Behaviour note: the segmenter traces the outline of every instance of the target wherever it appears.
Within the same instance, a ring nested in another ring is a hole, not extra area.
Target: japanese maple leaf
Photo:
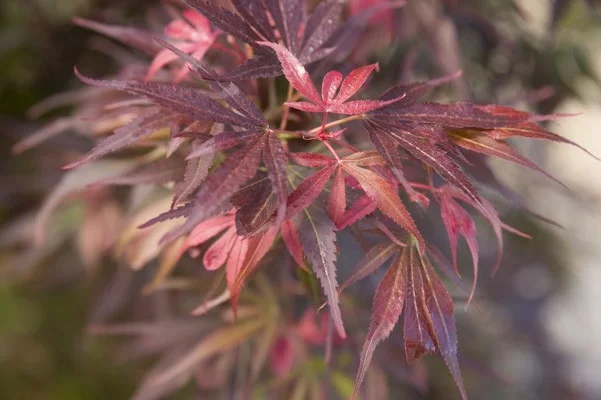
[[[206,53],[213,44],[219,33],[211,30],[209,22],[204,16],[193,10],[186,10],[183,15],[184,19],[177,19],[171,22],[164,30],[166,36],[175,41],[174,46],[184,53],[191,55],[194,59],[199,60],[203,59]],[[179,59],[178,55],[166,48],[158,52],[153,60],[146,76],[146,81],[151,80],[154,76],[162,67]],[[174,81],[178,82],[185,78],[189,72],[189,65],[187,62],[177,74]]]
[[[348,115],[357,115],[378,109],[398,101],[404,97],[405,93],[388,100],[360,100],[348,101],[363,85],[374,70],[378,71],[378,64],[373,64],[355,69],[343,80],[342,74],[338,71],[331,71],[326,74],[322,82],[321,96],[318,92],[303,64],[286,48],[278,44],[263,41],[257,43],[271,48],[276,54],[286,78],[294,88],[310,102],[285,102],[286,106],[306,112],[325,113],[332,113]]]

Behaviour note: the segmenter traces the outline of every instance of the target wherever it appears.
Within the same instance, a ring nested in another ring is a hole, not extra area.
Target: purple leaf
[[[184,177],[181,181],[177,182],[173,189],[174,193],[172,208],[188,198],[196,192],[206,178],[209,172],[209,170],[213,162],[213,155],[204,156],[192,159],[186,161],[186,165]]]
[[[163,107],[171,111],[182,114],[195,120],[200,120],[211,121],[249,128],[256,128],[256,123],[224,107],[214,100],[200,91],[192,88],[168,84],[153,82],[123,81],[105,80],[96,80],[82,76],[75,68],[75,74],[85,83],[95,86],[106,87],[126,92],[146,98]]]

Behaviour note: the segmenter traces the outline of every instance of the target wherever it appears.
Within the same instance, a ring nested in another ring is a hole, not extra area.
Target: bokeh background
[[[55,213],[47,240],[37,247],[32,244],[32,220],[42,200],[59,181],[64,160],[89,148],[89,140],[74,134],[61,135],[36,148],[15,157],[10,147],[50,119],[35,119],[31,107],[52,94],[81,87],[72,75],[72,65],[84,64],[98,74],[114,72],[125,48],[72,24],[74,15],[113,23],[160,26],[160,6],[151,1],[121,0],[20,0],[0,3],[0,399],[126,399],[133,393],[149,361],[130,360],[120,352],[121,339],[91,334],[90,325],[108,319],[127,320],[121,304],[146,305],[167,313],[168,301],[162,293],[137,297],[144,279],[107,258],[91,263],[92,251],[84,244],[80,227],[85,210],[81,201],[69,201]],[[601,399],[601,267],[601,163],[575,147],[537,142],[516,142],[522,150],[570,188],[560,186],[542,176],[504,162],[494,163],[502,181],[520,196],[521,207],[498,201],[505,220],[533,236],[533,240],[509,237],[503,267],[493,279],[483,274],[478,302],[483,312],[459,306],[457,314],[463,374],[472,399]],[[579,114],[551,123],[553,130],[601,157],[601,3],[594,0],[427,0],[396,15],[392,44],[384,46],[379,55],[383,70],[416,78],[433,77],[462,67],[465,78],[456,84],[454,97],[480,102],[508,104],[541,112]],[[445,399],[457,396],[442,365],[435,360],[427,360],[431,371],[422,391],[404,390],[402,399]],[[489,232],[481,230],[483,254],[494,255],[494,244]],[[188,387],[172,398],[194,398],[193,390]],[[369,33],[373,40],[386,40],[375,25]],[[541,218],[524,210],[534,210]]]

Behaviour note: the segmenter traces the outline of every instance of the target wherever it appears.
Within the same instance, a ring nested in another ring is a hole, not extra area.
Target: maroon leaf
[[[318,50],[334,32],[338,26],[340,20],[340,16],[342,8],[342,3],[337,0],[326,0],[320,2],[307,21],[304,31],[299,59],[308,60],[312,58]]]
[[[264,39],[272,42],[276,42],[277,38],[270,22],[267,14],[265,11],[265,6],[263,2],[259,2],[244,0],[232,0],[232,3],[239,14],[247,21],[252,21],[253,26]]]
[[[268,124],[265,120],[261,112],[235,84],[231,82],[209,81],[208,83],[209,87],[214,93],[216,97],[224,100],[231,107],[247,119],[256,128],[260,127],[267,128]],[[164,41],[157,39],[158,42],[181,58],[190,65],[192,70],[202,76],[209,75],[215,75],[215,72],[207,65]]]
[[[409,253],[409,260],[407,272],[407,290],[405,306],[404,325],[404,340],[407,363],[412,363],[416,361],[425,354],[430,354],[436,352],[436,346],[433,337],[435,337],[426,304],[424,286],[420,264],[419,256],[412,247]]]
[[[279,204],[277,212],[276,225],[279,226],[286,215],[287,199],[287,173],[286,169],[287,163],[287,158],[286,153],[278,138],[273,134],[268,133],[265,138],[265,143],[263,151],[263,160],[275,194],[278,198]]]
[[[372,134],[372,132],[368,132],[371,140],[379,153],[386,161],[395,177],[407,193],[411,201],[420,203],[424,207],[428,207],[429,203],[429,199],[425,196],[415,191],[406,178],[404,174],[401,159],[398,150],[398,144],[392,140],[385,136],[381,135]]]
[[[189,5],[211,21],[219,29],[230,34],[239,39],[249,44],[253,44],[253,42],[260,39],[249,25],[246,20],[242,18],[238,15],[218,6],[212,0],[211,2],[203,0],[185,0]]]
[[[491,114],[475,104],[469,103],[439,104],[441,103],[420,103],[405,107],[398,105],[373,112],[375,114],[379,114],[386,118],[394,117],[396,121],[405,121],[422,124],[430,124],[439,125],[452,128],[468,128],[491,129],[500,128],[513,125],[525,120],[525,117],[516,118],[512,116]]]
[[[405,249],[402,254],[397,256],[390,267],[376,290],[370,326],[363,347],[360,359],[360,363],[354,389],[350,399],[356,398],[368,367],[370,363],[376,346],[380,342],[388,337],[397,323],[403,309],[404,302],[407,285],[407,276],[408,254],[410,250]]]
[[[302,20],[304,2],[296,0],[265,0],[269,11],[274,21],[279,34],[287,48],[296,54],[297,46],[298,33]]]
[[[447,83],[461,76],[462,72],[458,70],[458,72],[432,80],[424,82],[417,82],[409,84],[404,84],[398,85],[390,89],[381,96],[379,100],[389,100],[405,94],[405,97],[393,106],[389,106],[390,108],[399,107],[408,107],[417,103],[423,96],[436,87]],[[379,111],[385,111],[383,109]]]
[[[318,207],[306,207],[299,216],[297,225],[301,244],[305,255],[312,266],[314,272],[320,281],[325,294],[327,298],[331,316],[338,334],[343,338],[347,338],[342,320],[341,313],[338,302],[338,298],[335,262],[336,258],[335,251],[336,253],[335,240],[336,240],[335,227],[332,221]]]

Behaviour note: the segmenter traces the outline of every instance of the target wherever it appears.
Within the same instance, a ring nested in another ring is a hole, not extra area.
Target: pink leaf
[[[213,271],[221,267],[225,262],[232,247],[237,239],[235,228],[230,228],[216,241],[208,248],[203,257],[203,263],[206,269],[210,271]]]
[[[284,221],[280,227],[282,238],[285,244],[288,251],[295,261],[300,268],[307,270],[307,267],[304,262],[303,252],[298,233],[294,224],[290,221]]]

